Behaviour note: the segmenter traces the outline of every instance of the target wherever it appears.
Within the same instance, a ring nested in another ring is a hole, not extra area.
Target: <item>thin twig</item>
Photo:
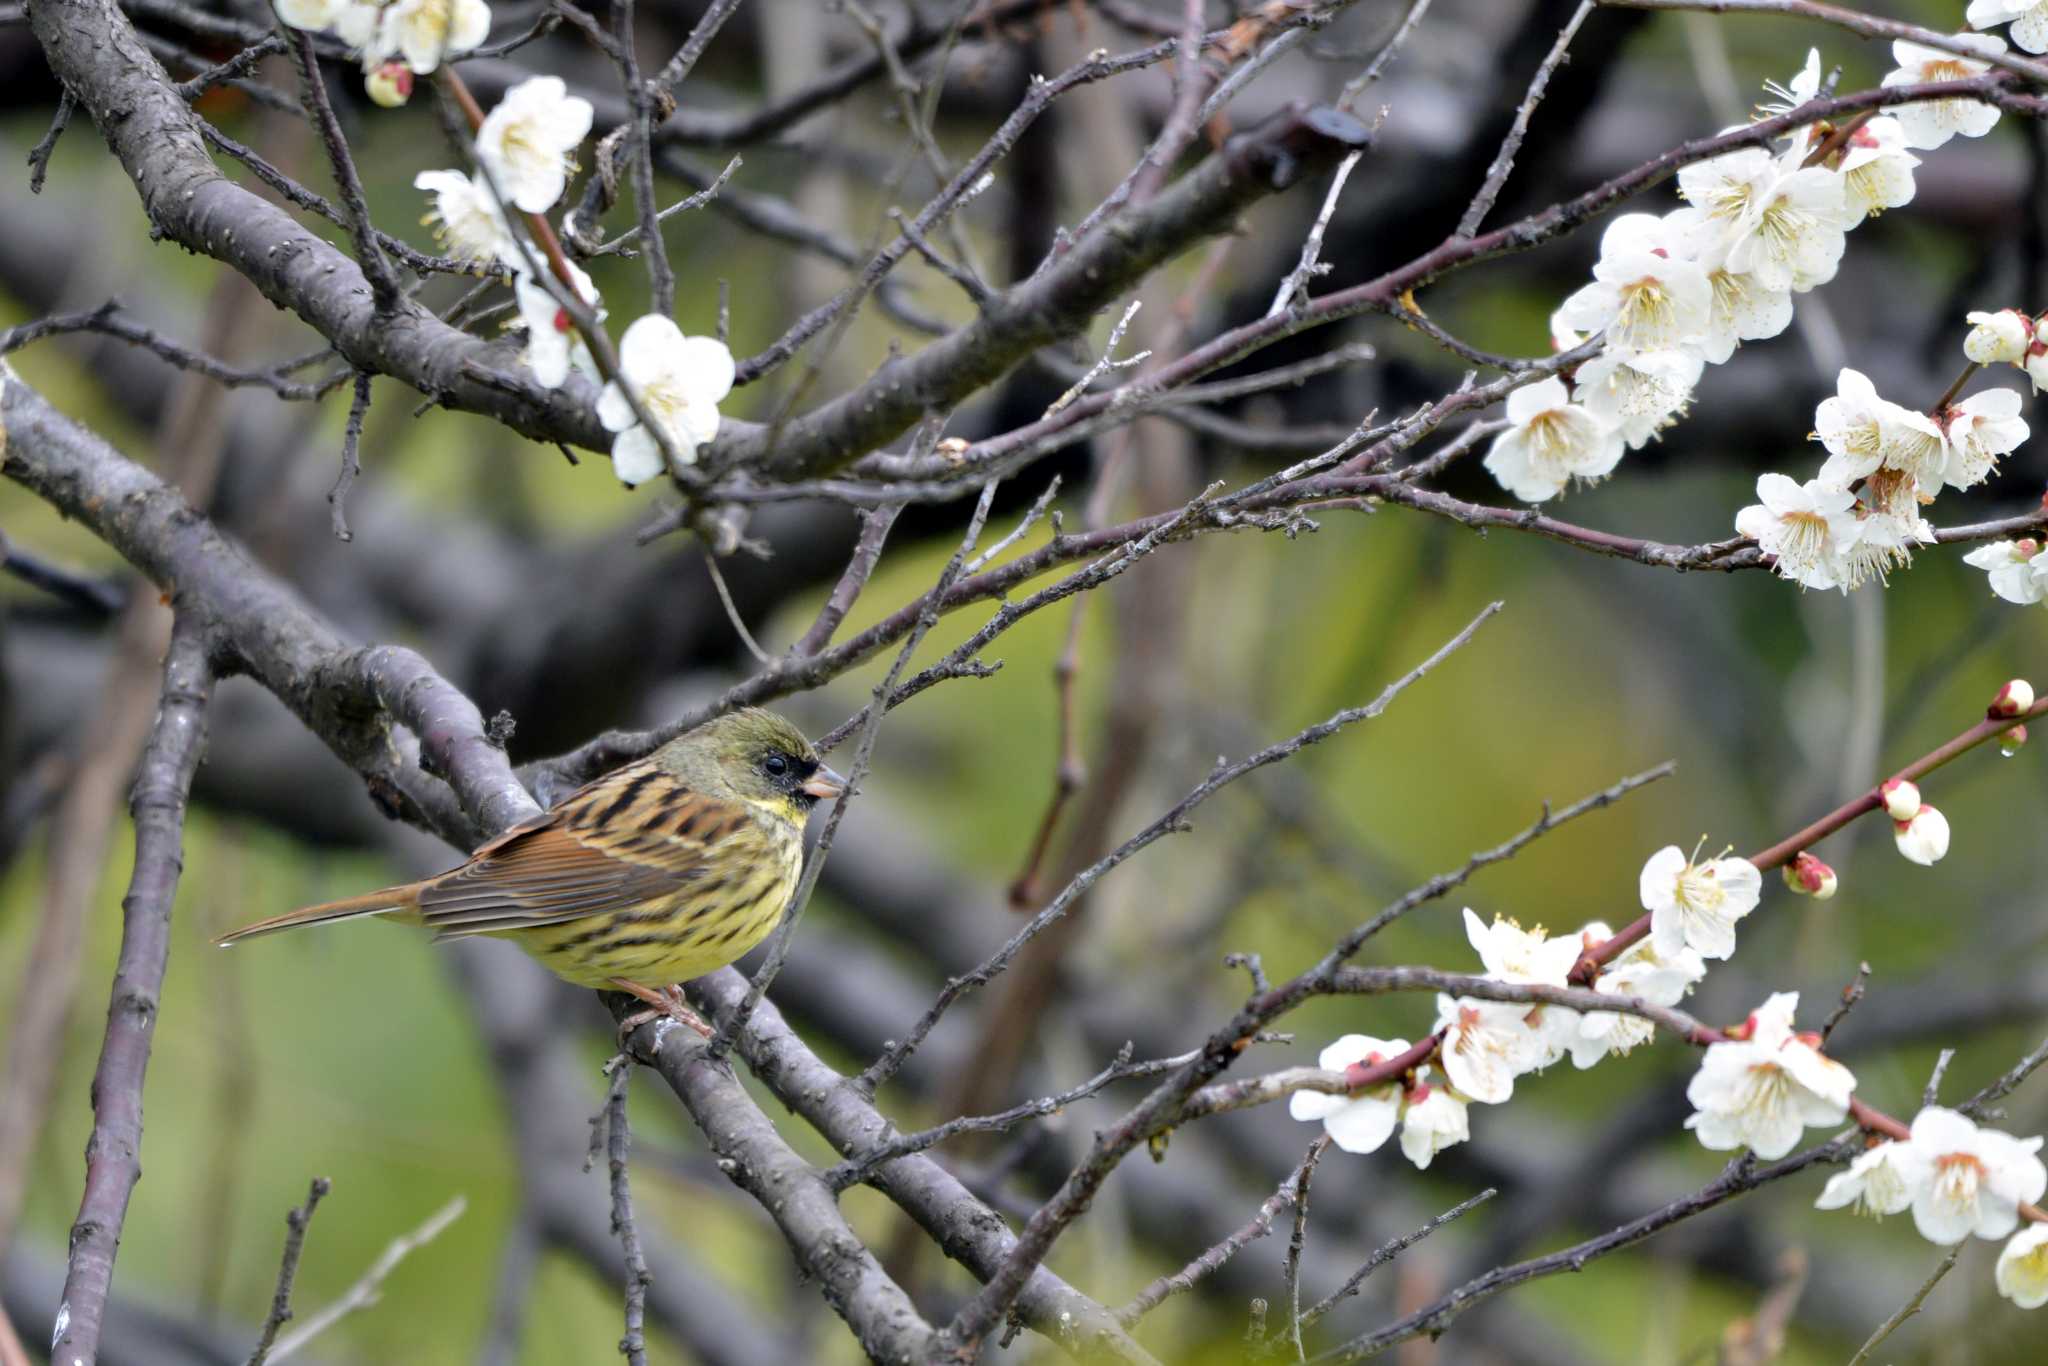
[[[50,158],[60,137],[66,129],[76,106],[76,99],[69,87],[61,89],[59,101],[48,130],[27,155],[30,172],[30,188],[32,193],[40,194],[45,182]]]
[[[865,778],[886,706],[912,654],[939,617],[936,605],[961,573],[983,530],[998,486],[993,480],[985,486],[960,546],[949,560],[933,590],[925,596],[932,606],[920,616],[917,627],[908,635],[883,680],[877,684],[845,776],[845,789],[837,800],[769,944],[764,959],[752,979],[746,997],[710,1042],[707,1052],[713,1060],[723,1057],[784,964],[797,926],[828,857],[839,826]]]
[[[705,564],[716,593],[734,630],[743,644],[759,663],[772,668],[778,661],[763,649],[744,622],[738,610],[712,547],[707,544],[702,547]]]
[[[382,250],[368,207],[363,186],[338,120],[331,106],[309,33],[292,30],[291,52],[300,77],[302,100],[312,116],[329,158],[356,248],[359,265],[370,284],[378,313],[393,311],[400,299],[400,284]]]
[[[368,372],[359,372],[355,375],[353,394],[343,439],[341,466],[334,484],[327,495],[331,510],[331,528],[336,539],[345,542],[352,541],[353,535],[347,523],[345,504],[347,495],[360,471],[360,440],[371,397],[372,375]]]
[[[292,1295],[309,1223],[320,1201],[331,1189],[331,1183],[326,1177],[312,1179],[306,1203],[287,1214],[287,1231],[271,1307],[258,1341],[245,1366],[262,1366],[269,1357],[283,1325],[293,1317]]]
[[[1336,106],[1343,111],[1350,111],[1360,95],[1381,77],[1385,69],[1405,45],[1409,37],[1429,8],[1431,0],[1412,0],[1411,5],[1397,29],[1364,70],[1343,87]]]
[[[858,598],[877,565],[889,532],[902,509],[903,504],[886,504],[861,511],[861,529],[853,552],[845,569],[829,594],[815,621],[792,648],[791,655],[801,658],[815,656],[830,644],[833,635]]]
[[[1850,1359],[1847,1366],[1858,1366],[1869,1359],[1873,1351],[1899,1327],[1921,1309],[1930,1293],[1955,1265],[1965,1245],[1960,1243],[1950,1249],[1928,1277],[1902,1306],[1881,1324]]]
[[[661,219],[653,175],[652,146],[656,114],[657,90],[651,83],[642,81],[634,41],[632,0],[618,0],[612,7],[618,62],[633,116],[625,145],[639,218],[640,238],[650,282],[650,312],[671,319],[675,310],[675,279],[660,226]]]
[[[1301,1332],[1300,1272],[1309,1208],[1310,1187],[1315,1166],[1331,1142],[1326,1133],[1312,1144],[1296,1177],[1293,1226],[1283,1265],[1283,1285],[1286,1293],[1287,1313],[1286,1340],[1292,1344],[1298,1361],[1306,1358]]]
[[[1268,311],[1268,316],[1281,313],[1293,306],[1298,297],[1305,304],[1307,286],[1331,268],[1320,259],[1324,237],[1346,182],[1363,155],[1363,151],[1353,151],[1339,163],[1321,207],[1304,242],[1297,266],[1282,280]]]
[[[1154,1280],[1114,1314],[1119,1322],[1128,1328],[1172,1295],[1186,1292],[1227,1263],[1237,1252],[1269,1233],[1273,1222],[1284,1209],[1301,1207],[1310,1173],[1330,1141],[1323,1136],[1312,1143],[1304,1160],[1257,1209],[1251,1220],[1171,1274]]]
[[[882,1166],[901,1157],[928,1150],[964,1133],[1004,1132],[1028,1120],[1051,1115],[1118,1082],[1149,1077],[1185,1064],[1192,1054],[1134,1062],[1130,1060],[1131,1047],[1127,1042],[1110,1065],[1070,1090],[1028,1101],[994,1114],[958,1117],[924,1130],[896,1136],[855,1157],[849,1157],[826,1173],[827,1184],[837,1191],[868,1180]]]
[[[2012,1068],[1957,1107],[1961,1112],[1981,1119],[1993,1104],[2012,1092],[2048,1060],[2048,1040],[2045,1040]]]
[[[1566,59],[1567,49],[1584,21],[1596,7],[1595,0],[1583,0],[1559,33],[1551,49],[1534,74],[1525,96],[1480,188],[1458,224],[1457,236],[1470,239],[1476,235],[1482,222],[1492,207],[1512,169],[1535,108],[1541,102],[1553,73]]]
[[[606,1107],[606,1146],[610,1184],[612,1229],[621,1244],[624,1266],[624,1334],[618,1346],[630,1366],[646,1366],[644,1323],[647,1290],[652,1280],[636,1228],[628,1167],[630,1136],[627,1113],[627,1090],[634,1067],[631,1059],[618,1059],[612,1071]]]
[[[466,1199],[458,1194],[417,1227],[393,1240],[358,1280],[334,1302],[304,1320],[296,1327],[279,1337],[268,1358],[272,1366],[281,1363],[343,1317],[378,1303],[384,1281],[406,1256],[430,1242],[466,1211]]]
[[[1498,1189],[1489,1187],[1431,1219],[1417,1229],[1394,1238],[1377,1248],[1355,1272],[1335,1291],[1301,1314],[1299,1328],[1306,1328],[1324,1316],[1344,1300],[1356,1294],[1366,1279],[1382,1266],[1396,1258],[1407,1249],[1496,1195]]]

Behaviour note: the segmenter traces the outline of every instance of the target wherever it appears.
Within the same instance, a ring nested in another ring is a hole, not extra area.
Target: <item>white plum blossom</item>
[[[1876,217],[1886,209],[1899,207],[1913,200],[1916,188],[1913,171],[1921,162],[1908,148],[1905,131],[1896,118],[1879,115],[1850,135],[1837,170],[1842,180],[1844,200],[1844,227],[1854,228],[1866,217]]]
[[[431,208],[421,221],[432,228],[437,241],[447,253],[459,259],[480,262],[502,261],[516,266],[522,258],[505,217],[485,184],[472,180],[459,169],[421,171],[414,177],[414,186],[433,195]]]
[[[735,370],[730,350],[715,338],[685,336],[671,319],[652,313],[635,320],[622,336],[619,347],[621,377],[632,386],[642,406],[665,433],[681,461],[694,462],[697,446],[715,439],[721,421],[717,405],[731,391]],[[630,487],[655,477],[666,469],[660,440],[643,426],[618,381],[607,383],[596,406],[599,421],[616,434],[612,450],[616,475]]]
[[[1726,245],[1726,265],[1731,271],[1753,273],[1768,288],[1804,291],[1833,278],[1845,246],[1844,229],[1850,223],[1841,176],[1824,166],[1787,168],[1763,148],[1747,148],[1686,166],[1679,173],[1680,193],[1702,216],[1701,226],[1721,236]]]
[[[1853,1206],[1854,1212],[1877,1218],[1906,1211],[1914,1201],[1918,1185],[1928,1178],[1927,1164],[1908,1143],[1885,1141],[1871,1147],[1855,1158],[1847,1169],[1831,1177],[1815,1203],[1817,1208],[1827,1210]]]
[[[573,369],[596,381],[598,374],[596,364],[569,313],[546,287],[522,274],[515,277],[514,288],[520,318],[527,331],[527,344],[522,358],[540,384],[550,389],[561,387]],[[594,286],[587,274],[571,263],[577,294],[600,320],[604,315]]]
[[[1997,107],[1966,98],[1949,98],[1899,106],[1895,116],[1904,131],[1906,146],[1922,150],[1940,148],[1956,135],[1979,137],[1990,131],[2000,118]],[[1977,76],[1990,69],[1990,63],[1901,39],[1893,43],[1893,53],[1899,67],[1886,75],[1881,83],[1887,87],[1959,80]],[[1964,33],[1953,36],[1955,42],[1974,51],[1990,55],[2004,54],[2008,45],[1996,36]]]
[[[1348,1095],[1296,1090],[1289,1098],[1289,1114],[1297,1120],[1321,1122],[1332,1141],[1347,1152],[1363,1154],[1375,1151],[1391,1136],[1401,1116],[1402,1093],[1399,1079]],[[1346,1034],[1322,1050],[1317,1062],[1325,1070],[1341,1071],[1354,1064],[1379,1062],[1405,1052],[1411,1046],[1405,1040],[1382,1040],[1358,1034]]]
[[[1470,1138],[1468,1103],[1445,1084],[1426,1080],[1429,1074],[1426,1068],[1416,1087],[1407,1093],[1402,1123],[1401,1146],[1404,1155],[1419,1169],[1427,1169],[1437,1152]]]
[[[1595,922],[1575,935],[1551,938],[1540,928],[1525,931],[1515,922],[1498,916],[1490,927],[1467,907],[1464,916],[1468,939],[1480,957],[1487,975],[1500,981],[1563,987],[1587,944],[1605,940],[1612,933],[1606,925]],[[1528,1008],[1525,1020],[1542,1040],[1542,1051],[1534,1067],[1545,1067],[1566,1055],[1578,1036],[1579,1015],[1570,1008],[1553,1004],[1538,1004]]]
[[[1947,819],[1935,807],[1923,803],[1911,819],[1894,820],[1895,841],[1902,856],[1917,864],[1930,867],[1945,856],[1949,849],[1951,833]]]
[[[1765,286],[1804,292],[1835,277],[1845,247],[1844,232],[1849,223],[1843,179],[1824,166],[1804,167],[1782,174],[1774,164],[1774,179],[1760,187],[1754,202],[1731,238],[1727,257],[1729,268],[1754,273]]]
[[[1963,348],[1967,358],[1978,365],[2005,363],[2023,365],[2035,336],[2034,321],[2019,309],[2009,308],[1993,312],[1971,311],[1965,317],[1973,325],[1964,342]]]
[[[1855,541],[1847,548],[1838,568],[1845,589],[1857,587],[1873,578],[1887,582],[1889,571],[1910,563],[1912,547],[1935,542],[1934,528],[1919,514],[1923,498],[1920,484],[1910,473],[1883,467],[1863,481]],[[1829,475],[1823,467],[1823,481]]]
[[[1797,993],[1777,993],[1748,1018],[1746,1038],[1711,1044],[1686,1093],[1696,1112],[1685,1121],[1708,1149],[1725,1150],[1748,1146],[1760,1159],[1773,1160],[1789,1152],[1806,1126],[1839,1124],[1845,1117],[1856,1080],[1848,1069],[1819,1053],[1816,1036],[1794,1034],[1791,1027],[1798,1000]]]
[[[1889,410],[1896,406],[1881,398],[1866,375],[1846,367],[1838,373],[1837,394],[1820,402],[1815,411],[1815,434],[1834,458],[1827,462],[1834,472],[1823,476],[1843,486],[1873,472],[1883,463]]]
[[[332,22],[332,30],[348,47],[357,52],[366,72],[397,55],[398,48],[388,21],[394,7],[375,0],[350,0],[339,8]]]
[[[1688,947],[1706,959],[1727,959],[1735,950],[1735,923],[1756,909],[1761,893],[1761,873],[1745,858],[1727,857],[1695,862],[1674,844],[1657,851],[1645,864],[1638,879],[1641,904],[1652,916],[1652,942],[1659,957],[1675,960]]]
[[[1440,1047],[1441,1064],[1452,1086],[1470,1100],[1487,1104],[1503,1103],[1512,1097],[1514,1077],[1538,1067],[1546,1051],[1543,1038],[1528,1021],[1528,1006],[1438,995],[1438,1028],[1444,1031]]]
[[[1848,490],[1817,480],[1802,485],[1775,471],[1758,476],[1757,493],[1760,503],[1743,508],[1734,520],[1737,533],[1754,539],[1780,576],[1810,588],[1823,589],[1845,586],[1843,558],[1861,534],[1854,510],[1856,499]]]
[[[1706,975],[1706,963],[1696,951],[1686,947],[1669,957],[1658,955],[1653,941],[1645,940],[1627,950],[1596,979],[1593,989],[1606,994],[1640,998],[1655,1005],[1674,1006]],[[1577,1036],[1570,1044],[1574,1066],[1587,1069],[1611,1052],[1624,1055],[1653,1036],[1656,1027],[1639,1016],[1597,1010],[1581,1016]]]
[[[1658,432],[1684,414],[1704,366],[1703,356],[1693,348],[1631,354],[1608,350],[1581,365],[1576,377],[1580,400],[1589,412],[1618,430],[1628,449],[1640,447]]]
[[[1542,502],[1561,493],[1572,479],[1594,481],[1610,473],[1623,454],[1622,440],[1612,424],[1593,415],[1587,408],[1572,401],[1563,381],[1554,376],[1512,391],[1506,402],[1506,416],[1512,426],[1495,437],[1483,464],[1507,491],[1526,502]]]
[[[2048,1171],[2036,1155],[2042,1144],[2041,1138],[2018,1139],[2003,1132],[1982,1128],[1957,1111],[1931,1106],[1920,1111],[1910,1126],[1910,1145],[1915,1161],[1925,1163],[1926,1177],[1915,1183],[1912,1209],[1916,1227],[1923,1237],[1942,1245],[1958,1243],[1973,1234],[1988,1239],[2003,1238],[2017,1228],[2019,1203],[2039,1201],[2048,1189]]]
[[[1999,1293],[2014,1302],[2018,1307],[2032,1309],[2048,1302],[2048,1224],[2030,1222],[2007,1242],[1996,1263],[1995,1280]]]
[[[1468,907],[1462,912],[1468,940],[1479,955],[1487,975],[1505,982],[1562,986],[1583,950],[1580,936],[1550,938],[1541,927],[1524,931],[1517,922],[1497,915],[1490,926]]]
[[[594,107],[585,99],[568,95],[565,82],[556,76],[536,76],[513,85],[485,118],[477,136],[477,153],[501,194],[525,213],[543,213],[559,199],[566,188],[574,151],[590,131]]]
[[[2019,415],[2023,403],[2019,391],[2002,387],[1974,393],[1946,411],[1941,422],[1948,451],[1942,480],[1949,486],[1965,489],[1985,480],[1996,468],[1999,457],[2012,451],[2028,439],[2029,427]]]
[[[2013,25],[2008,31],[2013,44],[2030,53],[2048,52],[2048,0],[1970,0],[1965,17],[1972,28],[1985,29],[2009,22]]]
[[[2034,605],[2048,597],[2048,561],[2036,570],[2035,563],[2040,551],[2040,543],[2028,538],[2016,542],[2003,540],[1989,543],[1965,555],[1964,563],[1987,572],[1991,589],[1998,597],[2017,605]]]
[[[1685,250],[1677,233],[1655,214],[1627,214],[1616,219],[1603,234],[1600,257],[1593,270],[1594,279],[1567,299],[1556,312],[1559,319],[1574,329],[1589,332],[1604,330],[1607,348],[1629,354],[1669,350],[1698,340],[1707,329],[1711,296],[1704,272]]]
[[[1817,48],[1810,48],[1801,70],[1786,84],[1781,85],[1774,80],[1765,80],[1764,89],[1775,99],[1760,104],[1759,111],[1768,117],[1791,112],[1813,99],[1819,90],[1821,75],[1821,57]]]
[[[345,6],[347,0],[274,0],[274,8],[279,18],[289,27],[309,32],[323,31],[333,23]]]
[[[1724,364],[1742,342],[1771,338],[1783,332],[1794,316],[1791,290],[1766,286],[1755,274],[1729,269],[1724,248],[1706,262],[1706,275],[1711,295],[1707,328],[1695,347],[1709,364]]]
[[[484,42],[491,27],[491,15],[485,0],[399,0],[390,7],[385,23],[387,40],[414,71],[423,74],[433,72],[444,58],[473,50]]]

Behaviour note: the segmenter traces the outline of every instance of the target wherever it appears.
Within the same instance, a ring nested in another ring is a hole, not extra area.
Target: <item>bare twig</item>
[[[1411,1232],[1396,1237],[1377,1248],[1357,1270],[1336,1290],[1301,1314],[1299,1327],[1306,1328],[1324,1316],[1344,1300],[1356,1294],[1366,1279],[1382,1266],[1399,1256],[1402,1252],[1496,1195],[1497,1188],[1488,1188],[1434,1217]]]
[[[830,644],[833,635],[858,598],[878,563],[887,536],[902,508],[902,504],[889,504],[861,511],[861,530],[853,553],[813,624],[792,648],[792,656],[808,658],[816,655]]]
[[[722,1057],[780,970],[801,917],[831,849],[838,827],[865,777],[887,704],[910,658],[939,617],[935,607],[926,611],[899,651],[890,669],[875,689],[845,777],[845,789],[835,803],[782,918],[769,942],[765,957],[753,977],[746,999],[710,1043],[709,1052],[714,1059]],[[959,548],[949,560],[927,600],[935,604],[961,573],[986,523],[997,486],[993,480],[984,489]]]
[[[305,1319],[294,1329],[279,1336],[267,1359],[274,1365],[287,1359],[340,1319],[378,1303],[384,1281],[409,1254],[430,1242],[466,1211],[466,1198],[457,1195],[414,1229],[394,1239],[356,1282],[335,1301]]]
[[[93,1359],[99,1348],[115,1257],[130,1198],[140,1175],[144,1082],[169,950],[171,913],[182,868],[183,823],[191,781],[205,748],[206,715],[212,684],[207,644],[197,615],[180,612],[174,623],[155,720],[130,797],[137,839],[134,869],[123,907],[122,942],[110,993],[107,1029],[93,1081],[94,1127],[87,1149],[86,1182],[71,1236],[63,1300],[70,1312],[52,1346],[52,1360]]]
[[[1559,34],[1553,46],[1534,74],[1525,96],[1482,184],[1458,225],[1457,236],[1469,239],[1476,235],[1482,222],[1492,207],[1509,175],[1535,109],[1542,100],[1554,71],[1566,60],[1567,49],[1582,24],[1596,6],[1596,0],[1582,0]]]
[[[612,1229],[621,1242],[624,1262],[624,1334],[618,1346],[630,1366],[647,1366],[644,1327],[646,1298],[651,1279],[635,1221],[628,1167],[630,1140],[627,1112],[628,1087],[634,1066],[630,1058],[615,1060],[605,1109],[606,1149],[610,1184]]]
[[[1116,1313],[1117,1319],[1128,1328],[1171,1296],[1191,1290],[1202,1280],[1215,1272],[1247,1245],[1267,1235],[1279,1213],[1292,1207],[1298,1212],[1303,1208],[1311,1172],[1330,1142],[1326,1136],[1314,1140],[1302,1162],[1261,1205],[1250,1221],[1170,1275],[1155,1279]]]
[[[268,1359],[283,1325],[293,1318],[292,1298],[298,1269],[310,1220],[323,1197],[332,1189],[328,1178],[313,1178],[306,1202],[288,1214],[286,1235],[271,1307],[261,1331],[260,1338],[244,1366],[262,1366]]]
[[[335,482],[327,495],[331,510],[331,528],[336,539],[345,542],[354,540],[348,525],[345,507],[347,495],[360,470],[360,441],[371,398],[372,375],[359,371],[354,378],[353,394],[343,437],[341,466]]]
[[[1929,1295],[1944,1277],[1953,1269],[1965,1245],[1960,1243],[1949,1250],[1927,1278],[1903,1305],[1880,1325],[1849,1360],[1847,1366],[1859,1366],[1870,1359],[1873,1352],[1898,1328],[1921,1309]]]
[[[330,103],[309,33],[294,29],[290,48],[300,79],[302,100],[313,118],[329,158],[356,247],[358,262],[371,287],[379,313],[394,310],[400,296],[400,284],[382,249],[368,209],[364,190],[344,135]]]
[[[30,172],[30,188],[32,193],[40,194],[45,182],[50,158],[60,137],[66,129],[76,106],[76,100],[69,88],[61,90],[57,107],[48,130],[27,155]]]
[[[1300,1273],[1309,1209],[1310,1188],[1315,1165],[1330,1144],[1329,1136],[1325,1135],[1313,1143],[1297,1175],[1294,1208],[1293,1227],[1283,1265],[1283,1284],[1286,1296],[1287,1313],[1286,1340],[1293,1346],[1297,1360],[1306,1360],[1301,1331]]]

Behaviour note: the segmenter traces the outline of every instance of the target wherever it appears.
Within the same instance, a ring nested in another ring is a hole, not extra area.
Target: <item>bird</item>
[[[216,939],[221,947],[300,926],[377,916],[432,929],[437,941],[486,936],[512,940],[559,976],[577,985],[622,990],[655,1008],[622,1021],[622,1037],[659,1012],[708,1035],[710,1029],[683,1003],[679,984],[732,963],[765,939],[781,918],[800,880],[805,822],[818,801],[843,795],[846,781],[822,762],[799,728],[773,712],[748,707],[723,714],[576,790],[543,814],[511,828],[475,850],[463,864],[435,876],[259,920]]]

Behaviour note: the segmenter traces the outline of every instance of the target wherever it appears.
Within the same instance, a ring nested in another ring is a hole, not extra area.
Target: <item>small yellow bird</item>
[[[800,878],[805,820],[818,799],[838,797],[846,787],[795,726],[768,711],[746,709],[722,715],[574,792],[549,811],[482,845],[464,864],[434,877],[264,919],[219,938],[220,946],[298,926],[366,916],[384,916],[436,930],[436,940],[486,935],[512,939],[559,976],[579,985],[623,990],[701,1030],[672,987],[735,961],[767,937],[781,917]]]

